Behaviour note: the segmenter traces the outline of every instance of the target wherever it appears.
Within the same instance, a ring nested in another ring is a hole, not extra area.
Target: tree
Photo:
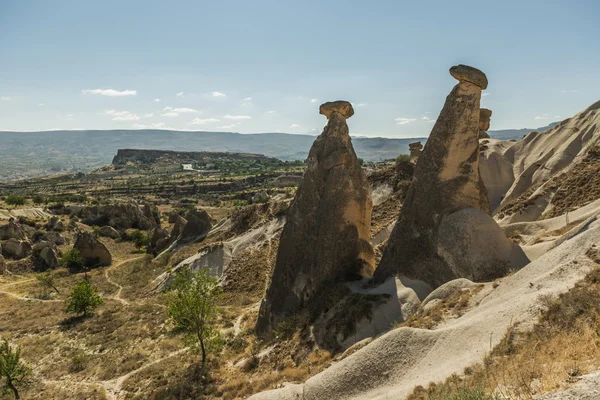
[[[18,388],[20,386],[26,384],[31,373],[31,371],[25,364],[21,362],[20,357],[21,348],[18,346],[15,348],[11,346],[6,339],[0,344],[0,378],[4,378],[7,388],[11,390],[16,400],[20,399]]]
[[[49,272],[45,272],[47,273],[40,273],[35,275],[35,277],[38,281],[43,287],[55,290],[58,295],[60,293],[56,286],[54,280],[54,276]]]
[[[219,311],[216,305],[216,301],[221,291],[216,279],[211,277],[208,270],[202,269],[197,273],[192,273],[188,268],[176,274],[173,283],[169,286],[169,290],[166,294],[167,312],[173,321],[176,328],[186,332],[188,342],[194,351],[200,350],[202,357],[202,368],[205,368],[208,353],[217,350],[220,345],[219,331],[216,327],[216,321]]]
[[[60,260],[60,265],[72,269],[83,269],[85,265],[83,257],[78,249],[72,248],[64,253]]]
[[[134,230],[129,236],[131,240],[132,241],[133,241],[135,245],[138,250],[143,248],[144,247],[149,245],[149,240],[148,236],[139,230]]]
[[[6,197],[5,202],[10,205],[25,205],[27,201],[24,197],[20,196],[18,196],[10,195]]]
[[[46,200],[43,196],[39,195],[35,195],[37,196],[33,196],[32,200],[34,204],[38,205],[46,202]]]
[[[65,309],[67,313],[81,314],[85,317],[96,308],[103,303],[102,297],[98,294],[95,286],[87,280],[83,279],[76,283],[74,287],[71,290],[66,301],[66,307]]]

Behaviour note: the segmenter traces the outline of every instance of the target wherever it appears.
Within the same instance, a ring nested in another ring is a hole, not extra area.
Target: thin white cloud
[[[488,96],[491,94],[486,92],[484,93],[482,93],[482,95],[483,97]]]
[[[168,106],[164,108],[163,111],[169,111],[173,109],[173,107]]]
[[[184,97],[184,92],[179,92],[175,95],[178,97]]]
[[[269,114],[273,114],[277,112],[274,110],[270,110],[266,112]]]
[[[561,116],[557,115],[552,118],[561,118]]]
[[[235,124],[229,124],[231,125],[227,125],[218,127],[220,129],[232,129],[237,125]]]
[[[140,117],[135,114],[131,113],[128,111],[109,110],[104,113],[107,115],[113,117],[112,120],[117,121],[136,121],[140,119]]]
[[[169,110],[176,113],[198,113],[198,111],[194,109],[190,108],[173,108],[169,107]],[[165,109],[167,109],[166,107]]]
[[[398,117],[394,119],[396,121],[398,125],[402,125],[410,123],[415,121],[417,119],[415,118],[408,118]]]
[[[214,91],[211,93],[212,97],[226,97],[226,95],[224,93],[216,91]]]
[[[156,122],[158,123],[146,124],[134,124],[131,126],[135,129],[169,129],[164,122]]]
[[[219,122],[221,120],[214,118],[201,119],[199,118],[194,118],[190,123],[192,124],[203,125],[211,123]]]
[[[424,114],[431,114],[431,112],[424,112]]]
[[[354,104],[355,103],[351,104],[354,106],[352,107],[363,108],[361,107],[366,107],[367,105],[367,103],[358,103]]]
[[[42,107],[46,105],[44,103],[40,103],[39,102],[38,106]]]
[[[135,90],[125,90],[103,89],[85,89],[81,91],[83,94],[87,94],[107,96],[112,97],[131,96],[135,96],[138,92]]]
[[[7,96],[2,96],[1,98],[0,96],[0,100],[3,101],[9,101],[11,98]]]
[[[252,101],[252,97],[247,97],[243,99],[246,103],[247,102]]]
[[[162,116],[169,117],[175,117],[179,116],[179,114],[175,112],[169,112],[161,114]]]
[[[311,103],[315,103],[319,100],[315,98],[314,98],[310,100]]]
[[[424,116],[423,115],[422,120],[427,121],[431,121],[431,120],[428,116]]]
[[[145,113],[143,117],[145,118],[149,118],[154,116],[154,114],[152,113],[147,113],[146,115]]]
[[[535,117],[534,116],[534,120],[543,120],[548,118],[549,114],[545,113],[547,114],[542,114]]]
[[[577,90],[571,90],[572,93],[576,93],[579,91]]]
[[[152,100],[155,102],[159,102],[162,100],[160,98],[156,98]]]
[[[288,128],[298,128],[302,126],[298,124],[293,124]]]
[[[225,119],[238,121],[239,120],[248,120],[253,118],[251,116],[241,115],[225,115],[223,118]]]

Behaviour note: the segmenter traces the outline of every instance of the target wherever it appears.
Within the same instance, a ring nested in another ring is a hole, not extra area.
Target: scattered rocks
[[[323,133],[314,141],[307,160],[307,167],[300,185],[287,213],[287,220],[282,233],[271,284],[261,305],[256,330],[261,335],[268,335],[279,322],[305,305],[315,293],[323,289],[327,281],[371,276],[374,268],[374,253],[369,241],[370,234],[372,202],[368,183],[352,146],[346,119],[355,114],[352,105],[344,100],[322,104],[319,111],[329,119]]]
[[[106,237],[114,239],[118,239],[122,236],[121,235],[117,230],[112,227],[107,225],[108,226],[103,226],[99,228],[97,232],[99,236],[104,237]]]
[[[91,267],[96,266],[106,266],[112,264],[112,257],[109,251],[104,244],[97,239],[94,235],[88,232],[81,232],[77,234],[75,245],[72,247],[80,251],[86,265]]]
[[[413,183],[409,189],[399,217],[389,239],[374,277],[377,282],[383,282],[388,277],[395,274],[424,281],[434,288],[451,280],[462,277],[476,278],[471,274],[464,274],[469,267],[458,267],[448,261],[452,258],[447,254],[461,250],[453,246],[463,242],[463,238],[454,238],[455,243],[440,247],[445,239],[440,232],[440,226],[446,216],[466,208],[473,208],[489,214],[490,208],[487,192],[479,173],[479,133],[481,89],[487,86],[487,79],[482,72],[474,68],[461,65],[451,68],[450,74],[460,81],[449,94],[415,168]],[[505,274],[505,269],[497,269],[496,274]]]
[[[134,228],[144,230],[152,229],[157,223],[152,210],[145,207],[142,211],[137,205],[129,203],[122,204],[91,206],[85,207],[78,212],[78,215],[85,224],[102,226],[107,225],[117,229],[123,229]]]
[[[55,244],[47,241],[40,241],[33,246],[32,251],[32,258],[33,258],[46,269],[46,268],[55,269],[58,265],[58,250]]]
[[[27,235],[26,231],[23,226],[16,221],[12,217],[7,224],[0,232],[0,239],[5,240],[12,239],[23,240],[27,240]]]
[[[45,226],[46,230],[50,231],[54,231],[61,232],[64,230],[64,225],[62,221],[60,220],[58,216],[52,216],[47,222]]]

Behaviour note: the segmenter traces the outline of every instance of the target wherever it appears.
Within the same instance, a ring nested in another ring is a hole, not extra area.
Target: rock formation
[[[488,109],[484,108],[481,108],[480,111],[479,134],[479,139],[483,139],[490,138],[490,137],[487,132],[489,130],[490,126],[490,121],[492,113],[492,111]]]
[[[107,225],[108,226],[103,226],[98,229],[98,235],[104,237],[108,237],[114,239],[118,239],[122,236],[121,235],[117,230],[112,227]]]
[[[135,228],[145,230],[153,228],[157,224],[154,212],[145,206],[143,211],[138,205],[127,203],[123,204],[105,205],[85,207],[79,211],[78,215],[85,224],[102,226],[107,225],[119,229]]]
[[[4,257],[0,254],[0,275],[4,274],[6,271],[6,263]],[[0,252],[1,254],[1,246],[0,248]]]
[[[153,254],[157,254],[161,251],[165,249],[170,243],[170,236],[169,232],[165,229],[157,226],[151,231],[150,235],[150,246],[149,248]]]
[[[2,252],[6,255],[12,258],[17,260],[22,259],[30,255],[32,247],[30,242],[27,240],[20,240],[12,238],[3,243]]]
[[[495,230],[496,224],[489,215],[490,207],[486,189],[480,177],[478,168],[479,154],[479,123],[481,90],[487,88],[487,79],[481,71],[471,67],[460,65],[450,68],[450,74],[460,81],[449,94],[416,165],[413,181],[374,277],[376,282],[382,282],[390,276],[397,274],[424,281],[434,288],[453,279],[464,277],[472,280],[491,279],[505,274],[509,269],[523,266],[523,258],[513,264],[511,260],[513,248],[506,238]],[[487,252],[477,247],[481,245],[481,238],[475,238],[468,233],[478,224],[485,224],[481,229],[484,238],[503,242],[492,245],[501,249]],[[477,214],[476,218],[461,221],[459,216],[471,216]],[[452,224],[460,224],[454,230]],[[486,263],[478,266],[474,263]]]
[[[419,157],[423,148],[423,146],[421,142],[420,141],[418,142],[410,143],[409,146],[410,156],[411,160]]]
[[[64,230],[64,225],[62,221],[60,220],[58,216],[52,216],[47,222],[45,226],[46,230],[51,231],[55,231],[60,232]]]
[[[104,244],[97,239],[94,235],[88,232],[80,232],[77,236],[73,248],[78,249],[83,257],[84,261],[87,266],[106,266],[112,264],[112,258],[111,254]]]
[[[58,250],[55,244],[47,241],[40,241],[33,246],[32,251],[32,258],[40,264],[44,269],[48,268],[55,269],[58,265]]]
[[[180,235],[176,238],[182,243],[192,242],[204,239],[212,227],[211,218],[209,214],[204,210],[191,209],[185,216],[186,223]]]
[[[309,153],[306,170],[295,197],[287,213],[287,220],[282,233],[271,283],[261,305],[256,328],[259,334],[266,335],[286,317],[306,304],[316,292],[323,289],[329,281],[371,276],[374,268],[374,253],[369,242],[372,204],[369,187],[352,145],[346,120],[354,114],[353,106],[344,100],[322,104],[319,112],[327,117],[328,122],[323,132],[315,141]]]
[[[11,239],[23,240],[27,240],[27,234],[23,226],[16,221],[12,217],[7,225],[0,231],[0,239],[6,240]]]

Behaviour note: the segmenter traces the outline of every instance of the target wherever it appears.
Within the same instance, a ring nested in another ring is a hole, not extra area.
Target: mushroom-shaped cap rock
[[[492,110],[484,108],[481,108],[480,111],[480,119],[490,119],[492,115]]]
[[[464,81],[472,83],[478,86],[483,90],[487,89],[488,81],[486,75],[481,71],[473,67],[468,66],[460,64],[450,68],[450,74],[456,79],[460,81]]]
[[[337,100],[339,101],[328,102],[321,105],[319,112],[324,115],[329,119],[334,112],[341,114],[346,119],[351,117],[354,113],[354,111],[351,103],[343,100]]]

